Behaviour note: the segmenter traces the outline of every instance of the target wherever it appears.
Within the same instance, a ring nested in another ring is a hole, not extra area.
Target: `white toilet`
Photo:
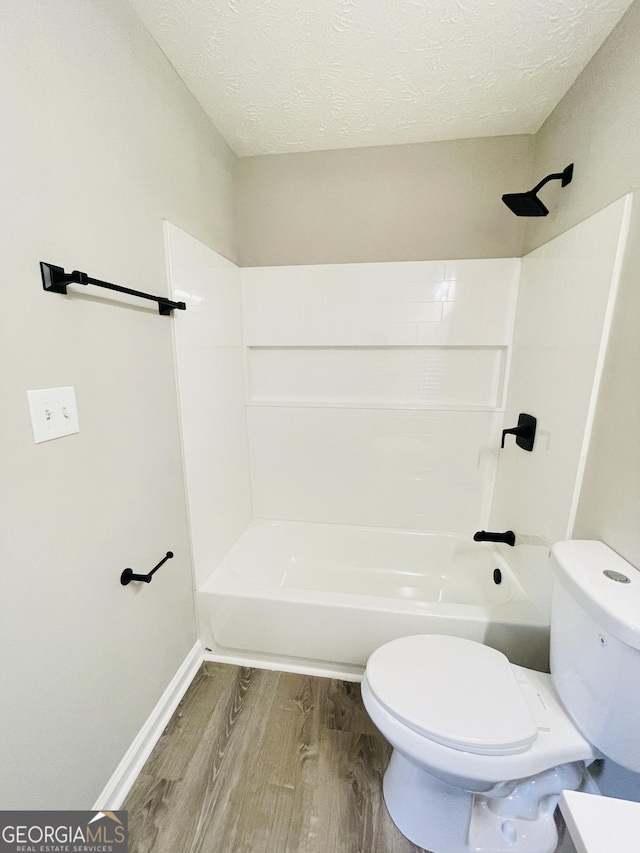
[[[568,541],[555,544],[550,562],[554,575],[551,624],[551,676],[511,664],[502,653],[478,643],[450,636],[422,635],[397,639],[376,650],[368,661],[362,687],[362,699],[374,723],[395,749],[383,782],[385,803],[395,824],[408,839],[432,853],[503,853],[553,853],[558,839],[553,815],[561,790],[581,787],[586,764],[603,755],[630,769],[640,773],[640,573],[600,541]]]

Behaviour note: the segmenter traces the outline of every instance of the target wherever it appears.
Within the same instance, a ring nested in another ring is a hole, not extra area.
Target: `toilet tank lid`
[[[472,641],[451,636],[417,635],[394,640],[377,649],[369,659],[366,670],[367,681],[373,694],[386,709],[410,728],[434,741],[455,749],[485,755],[513,754],[525,751],[537,737],[538,729],[508,659],[499,651]]]
[[[636,649],[640,649],[640,572],[601,541],[593,540],[568,540],[555,543],[552,549],[551,567],[557,580],[592,619],[622,642]],[[625,576],[630,581],[623,583],[612,579],[604,573],[609,572]]]

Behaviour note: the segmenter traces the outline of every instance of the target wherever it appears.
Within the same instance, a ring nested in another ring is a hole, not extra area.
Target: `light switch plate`
[[[74,386],[69,386],[62,387],[27,391],[28,402],[34,439],[35,443],[40,443],[79,432],[79,423]]]

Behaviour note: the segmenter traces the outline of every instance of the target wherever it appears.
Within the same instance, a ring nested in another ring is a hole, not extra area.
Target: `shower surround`
[[[519,259],[365,264],[249,268],[241,270],[249,443],[255,517],[467,533],[487,524],[497,460],[496,440],[501,426],[520,263]]]
[[[599,382],[630,205],[626,197],[525,258],[248,268],[240,269],[167,223],[167,246],[174,297],[186,301],[189,309],[174,321],[187,484],[199,608],[208,576],[220,565],[218,580],[224,575],[225,556],[253,518],[458,534],[470,538],[476,529],[516,529],[517,547],[495,549],[508,559],[544,623],[548,615],[549,585],[546,563],[549,543],[569,535]],[[513,444],[499,451],[501,429],[516,424],[518,410],[537,415],[539,431],[533,453],[524,453]],[[253,651],[250,636],[234,641],[236,650]]]

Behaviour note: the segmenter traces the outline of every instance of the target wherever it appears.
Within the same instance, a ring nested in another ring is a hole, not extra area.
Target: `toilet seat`
[[[551,675],[510,664],[515,676],[538,727],[538,735],[527,750],[509,754],[481,754],[439,743],[408,725],[395,714],[379,699],[369,685],[369,663],[362,682],[362,698],[369,715],[379,730],[395,749],[439,779],[472,790],[487,790],[491,785],[505,780],[529,777],[555,766],[574,761],[590,761],[601,756],[599,752],[580,732],[566,711],[553,685]]]
[[[376,700],[394,717],[417,733],[446,747],[480,755],[511,755],[527,751],[538,736],[538,725],[531,712],[512,667],[505,655],[490,647],[457,637],[437,635],[418,635],[401,638],[386,644],[375,651],[368,661],[366,674],[369,687]]]

